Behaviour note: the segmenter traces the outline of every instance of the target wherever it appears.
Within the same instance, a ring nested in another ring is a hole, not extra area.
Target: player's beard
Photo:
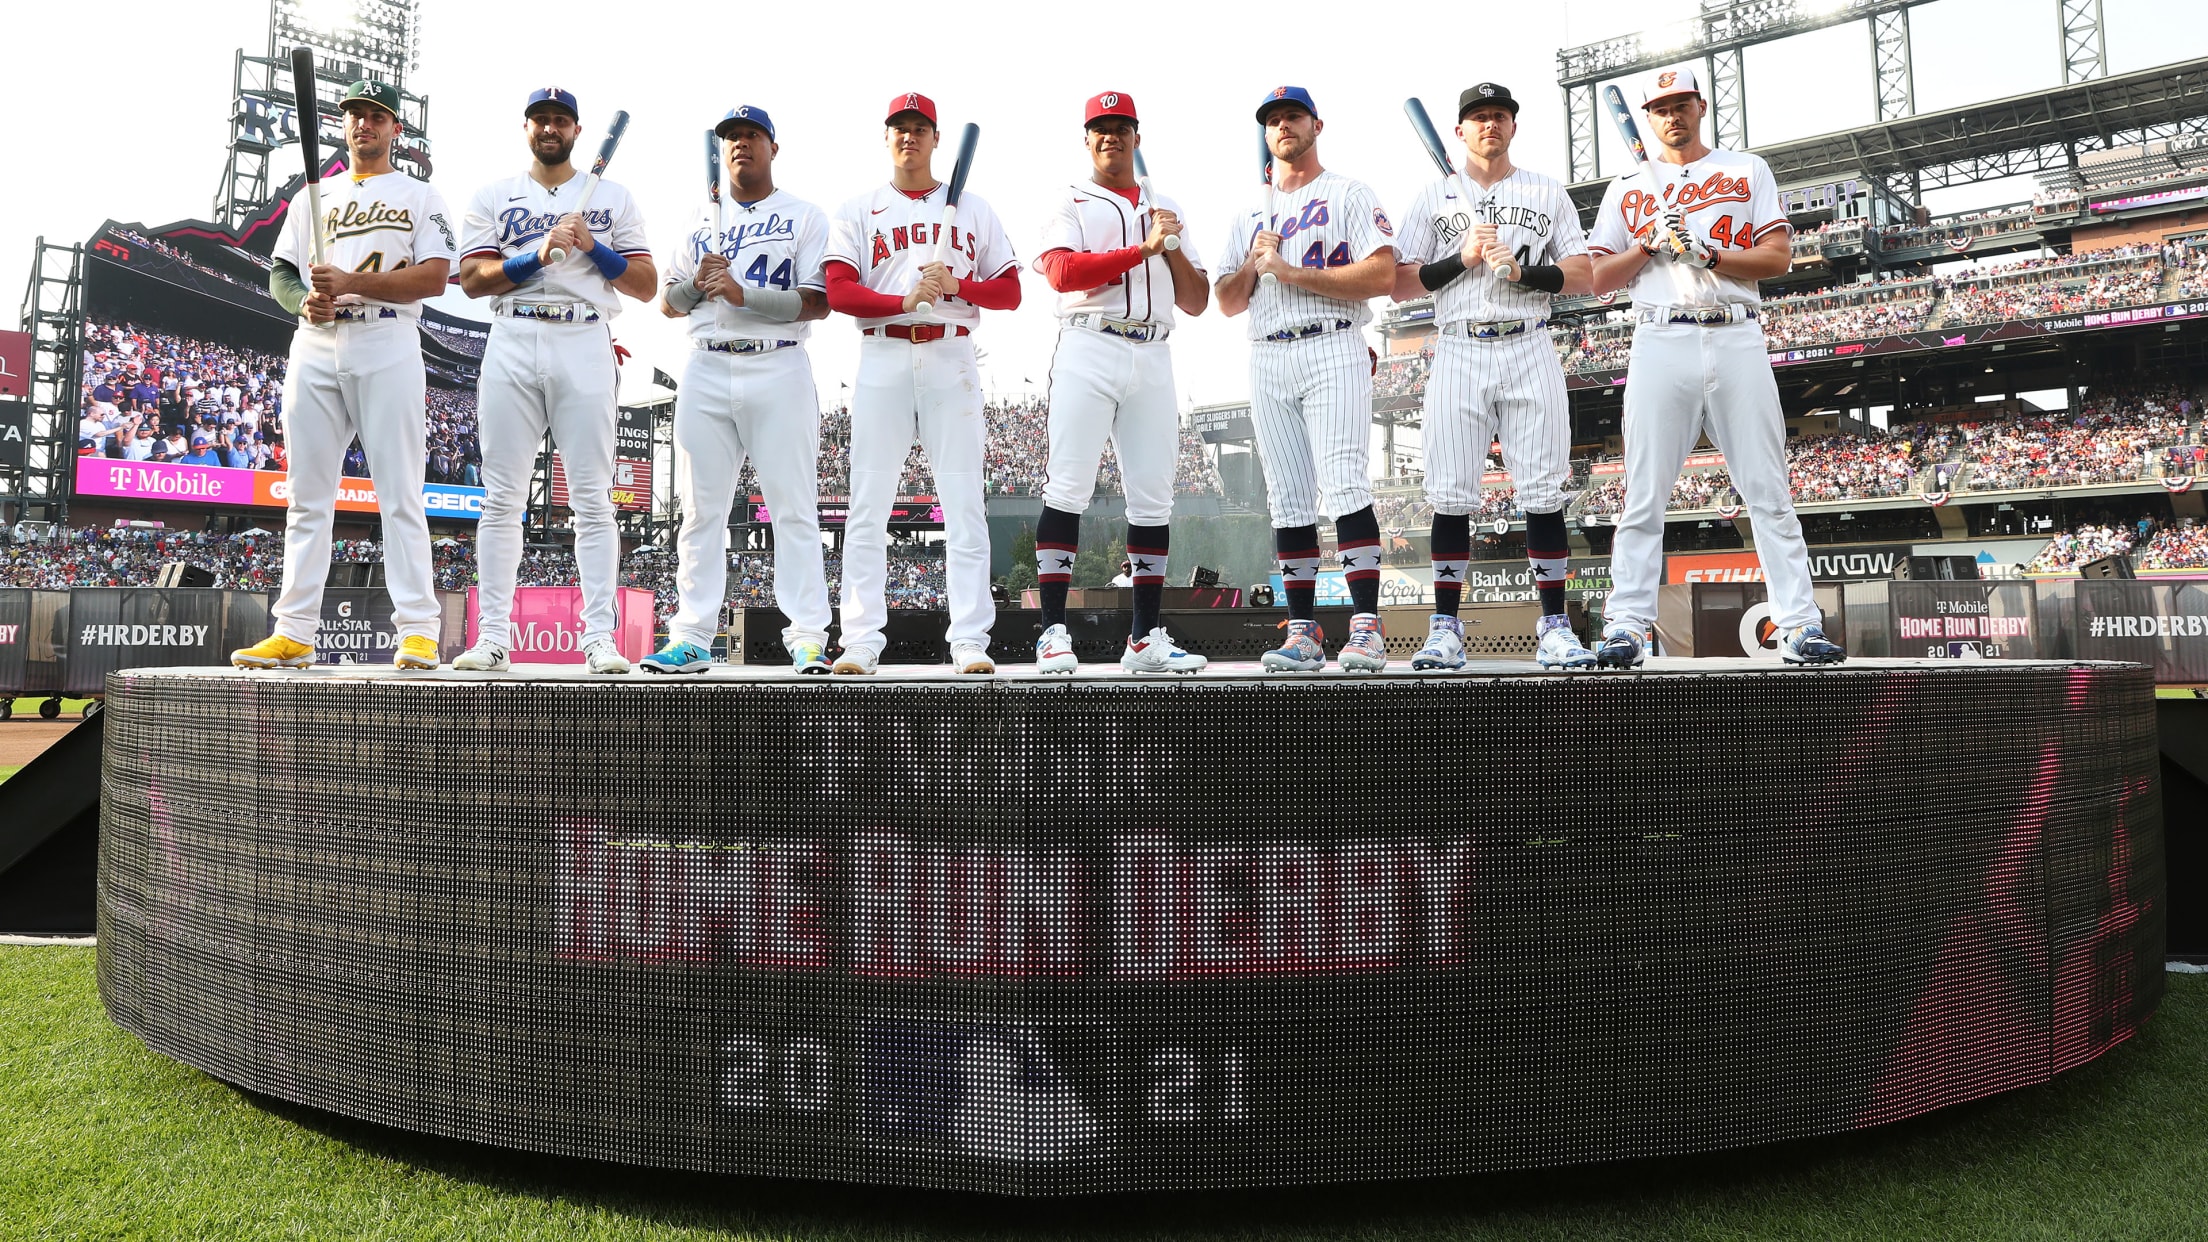
[[[353,163],[356,167],[363,164],[373,164],[388,158],[390,151],[390,143],[367,134],[353,137],[349,143]]]
[[[555,135],[550,135],[531,144],[531,151],[540,164],[549,167],[556,167],[569,162],[574,144],[573,138],[562,143]]]

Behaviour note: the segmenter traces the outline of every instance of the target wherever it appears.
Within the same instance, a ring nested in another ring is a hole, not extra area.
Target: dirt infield
[[[0,766],[18,766],[27,764],[80,722],[77,718],[64,718],[51,721],[18,718],[0,722]]]

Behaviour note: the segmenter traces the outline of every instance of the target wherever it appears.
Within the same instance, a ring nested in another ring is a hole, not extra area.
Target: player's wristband
[[[666,287],[665,296],[669,305],[676,310],[685,314],[691,313],[704,301],[704,296],[693,279],[671,283]]]
[[[596,241],[588,255],[591,261],[604,278],[610,281],[617,280],[627,271],[629,264],[627,257],[614,250],[602,241]]]
[[[1440,260],[1422,265],[1419,270],[1420,283],[1429,292],[1436,291],[1466,272],[1466,266],[1461,253],[1453,253]]]
[[[744,295],[744,306],[767,319],[783,323],[795,322],[802,313],[803,307],[801,296],[797,291],[769,288],[747,289]]]
[[[1522,269],[1518,283],[1553,295],[1561,292],[1565,278],[1559,265],[1529,265]]]
[[[503,275],[513,284],[517,286],[526,282],[538,274],[543,265],[537,253],[530,252],[508,258],[502,262]]]

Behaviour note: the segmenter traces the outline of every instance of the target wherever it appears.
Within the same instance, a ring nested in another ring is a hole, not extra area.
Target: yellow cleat
[[[247,669],[292,668],[310,668],[315,662],[315,650],[312,645],[298,642],[280,635],[272,636],[252,646],[234,651],[230,657],[234,666]]]
[[[433,639],[416,635],[403,637],[393,663],[398,669],[435,670],[440,665],[438,645]]]

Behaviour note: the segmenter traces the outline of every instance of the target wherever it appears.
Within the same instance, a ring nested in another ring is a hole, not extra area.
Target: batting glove
[[[1681,230],[1670,234],[1672,247],[1678,260],[1698,268],[1713,269],[1718,265],[1717,253],[1710,244],[1690,231]]]

